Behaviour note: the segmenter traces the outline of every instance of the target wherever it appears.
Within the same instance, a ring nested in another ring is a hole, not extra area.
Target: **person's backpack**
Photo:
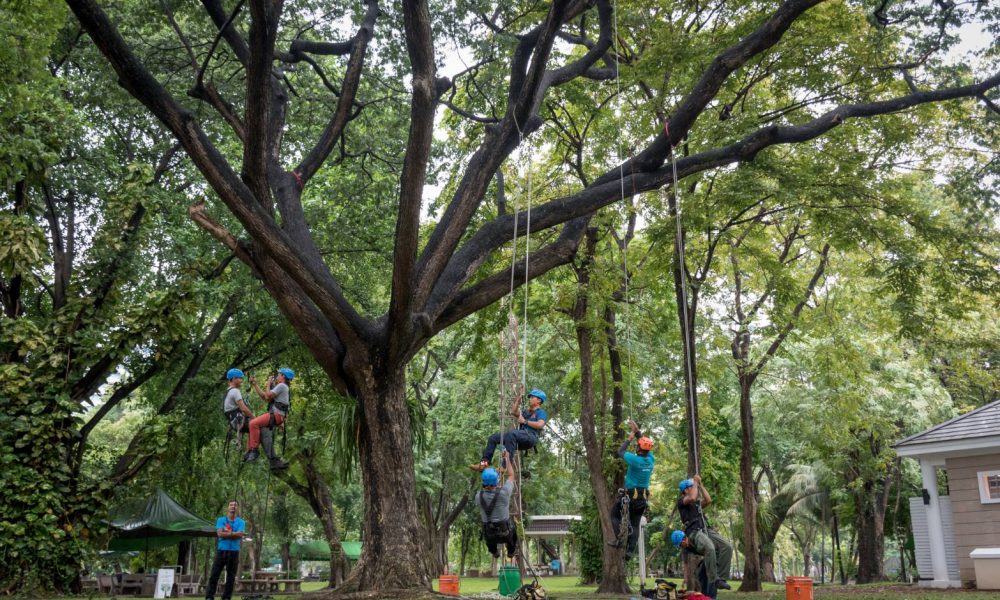
[[[500,522],[492,522],[491,519],[500,495],[499,490],[494,493],[494,496],[487,506],[484,496],[481,492],[478,498],[482,507],[486,514],[486,521],[482,523],[482,537],[491,540],[504,540],[510,537],[511,527],[510,519]]]

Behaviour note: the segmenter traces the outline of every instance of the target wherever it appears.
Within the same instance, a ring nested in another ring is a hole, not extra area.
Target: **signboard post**
[[[175,572],[173,568],[162,568],[157,571],[156,585],[154,592],[154,598],[170,598],[174,584]]]

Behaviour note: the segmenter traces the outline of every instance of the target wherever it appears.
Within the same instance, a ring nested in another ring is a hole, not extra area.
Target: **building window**
[[[981,503],[1000,503],[1000,470],[977,472],[977,478],[979,483],[979,487]]]

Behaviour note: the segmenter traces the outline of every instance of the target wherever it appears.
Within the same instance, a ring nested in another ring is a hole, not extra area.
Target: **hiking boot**
[[[715,583],[715,587],[719,589],[730,590],[732,589],[730,585],[726,580],[719,578]]]
[[[243,462],[247,463],[255,461],[259,456],[259,451],[256,447],[247,452],[243,457]]]
[[[485,470],[489,465],[488,461],[483,461],[469,465],[469,468],[475,471],[481,472]]]
[[[279,457],[272,457],[269,459],[270,465],[271,470],[281,470],[285,469],[289,467],[289,463]]]

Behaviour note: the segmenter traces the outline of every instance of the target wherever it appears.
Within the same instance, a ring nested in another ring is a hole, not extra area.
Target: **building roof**
[[[524,530],[525,537],[563,537],[572,535],[570,528],[572,521],[582,521],[582,517],[577,515],[537,515],[533,516],[529,516],[530,523]]]
[[[1000,401],[996,401],[906,438],[896,443],[894,447],[901,456],[911,456],[932,452],[970,451],[979,448],[986,449],[1000,446]]]

